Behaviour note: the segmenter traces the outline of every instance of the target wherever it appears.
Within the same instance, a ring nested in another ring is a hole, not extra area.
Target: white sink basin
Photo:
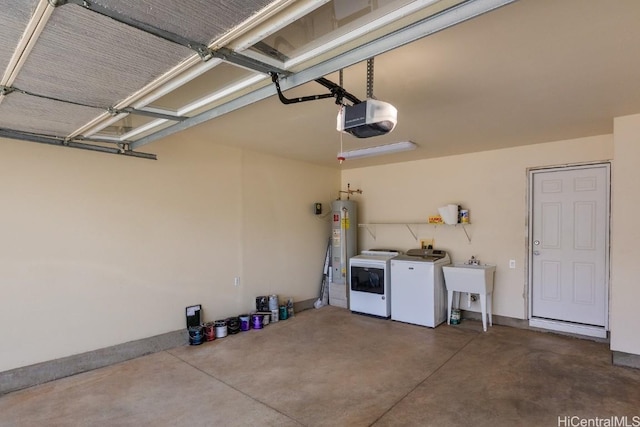
[[[450,323],[454,292],[458,292],[458,298],[461,292],[466,292],[472,294],[479,294],[480,298],[482,314],[483,330],[487,332],[487,321],[492,326],[492,298],[494,282],[495,265],[483,265],[456,264],[448,266],[442,266],[443,270],[445,283],[448,293],[448,318],[447,322]]]
[[[474,293],[475,294],[489,294],[493,292],[495,265],[481,265],[455,264],[450,266],[443,266],[443,270],[446,288],[450,291]]]

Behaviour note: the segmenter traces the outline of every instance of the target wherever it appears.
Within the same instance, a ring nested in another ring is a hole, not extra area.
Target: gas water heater
[[[348,265],[349,259],[357,254],[357,207],[356,202],[349,200],[336,200],[332,202],[332,275],[331,282],[338,284],[347,284],[348,280]]]

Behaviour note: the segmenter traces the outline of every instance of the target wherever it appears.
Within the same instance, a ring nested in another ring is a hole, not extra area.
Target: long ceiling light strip
[[[416,144],[410,141],[400,142],[382,145],[342,152],[338,154],[338,158],[346,160],[363,158],[396,153],[413,150],[417,148]]]

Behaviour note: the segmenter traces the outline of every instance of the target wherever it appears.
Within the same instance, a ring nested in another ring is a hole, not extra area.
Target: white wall
[[[640,318],[638,314],[638,303],[640,299],[640,263],[638,257],[639,252],[640,232],[636,225],[640,208],[640,192],[637,187],[640,182],[640,169],[638,165],[640,157],[640,115],[634,115],[614,119],[614,138],[615,160],[612,172],[613,189],[612,194],[612,228],[611,279],[612,283],[611,300],[611,350],[640,355]]]
[[[337,170],[247,152],[202,141],[184,141],[177,138],[148,146],[148,151],[159,154],[158,162],[0,139],[0,192],[3,201],[0,216],[0,371],[37,363],[184,328],[184,306],[202,303],[205,320],[213,320],[253,309],[256,295],[276,293],[302,300],[317,297],[329,225],[312,214],[313,201],[329,202],[339,188],[339,174]],[[235,276],[241,279],[240,287],[233,286]]]
[[[419,247],[419,239],[435,238],[435,247],[449,251],[454,261],[464,262],[473,255],[482,262],[497,265],[494,295],[494,314],[522,319],[527,318],[525,296],[527,292],[525,262],[526,256],[528,168],[594,161],[610,160],[613,156],[613,139],[611,135],[593,137],[440,158],[356,169],[344,170],[342,174],[343,187],[350,183],[353,188],[362,188],[363,194],[356,198],[359,203],[359,223],[378,222],[426,222],[429,215],[438,215],[438,207],[454,202],[469,210],[471,223],[467,228],[471,243],[460,226],[443,226],[423,225],[416,227],[418,242],[402,225],[379,225],[375,227],[376,240],[364,229],[360,227],[359,244],[360,249],[381,248],[396,248],[402,250]],[[510,259],[516,259],[516,269],[508,269]],[[472,306],[472,310],[479,311],[477,303]]]

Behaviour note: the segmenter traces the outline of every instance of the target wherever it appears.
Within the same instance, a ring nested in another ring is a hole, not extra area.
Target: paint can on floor
[[[253,329],[262,329],[263,327],[263,315],[261,314],[253,314],[252,317],[252,325]]]
[[[450,324],[455,325],[461,324],[460,323],[461,316],[460,309],[452,309],[451,311],[451,315]]]
[[[279,318],[279,309],[277,308],[271,310],[271,323],[278,322]]]
[[[288,317],[288,311],[287,306],[283,305],[282,304],[279,308],[279,319],[282,320],[286,320]]]
[[[269,296],[269,300],[268,302],[270,311],[277,310],[278,310],[279,305],[278,302],[278,296],[274,294]]]
[[[263,326],[267,326],[270,322],[270,320],[271,314],[262,314],[263,318]]]
[[[189,344],[192,345],[198,345],[202,344],[203,340],[203,328],[200,324],[196,326],[191,326],[188,328],[189,338]]]
[[[243,331],[248,331],[250,328],[250,318],[248,314],[243,314],[239,316],[240,324],[240,330]]]
[[[222,338],[227,336],[227,327],[226,320],[217,320],[214,322],[215,328],[215,334],[217,338]]]
[[[232,335],[240,332],[240,321],[238,317],[231,317],[226,319],[227,327],[228,334]]]
[[[214,322],[209,322],[205,324],[204,329],[204,335],[205,341],[209,342],[215,340],[215,329]]]
[[[291,297],[287,298],[287,304],[286,302],[288,318],[290,318],[294,317],[294,306],[293,299],[294,298]]]

